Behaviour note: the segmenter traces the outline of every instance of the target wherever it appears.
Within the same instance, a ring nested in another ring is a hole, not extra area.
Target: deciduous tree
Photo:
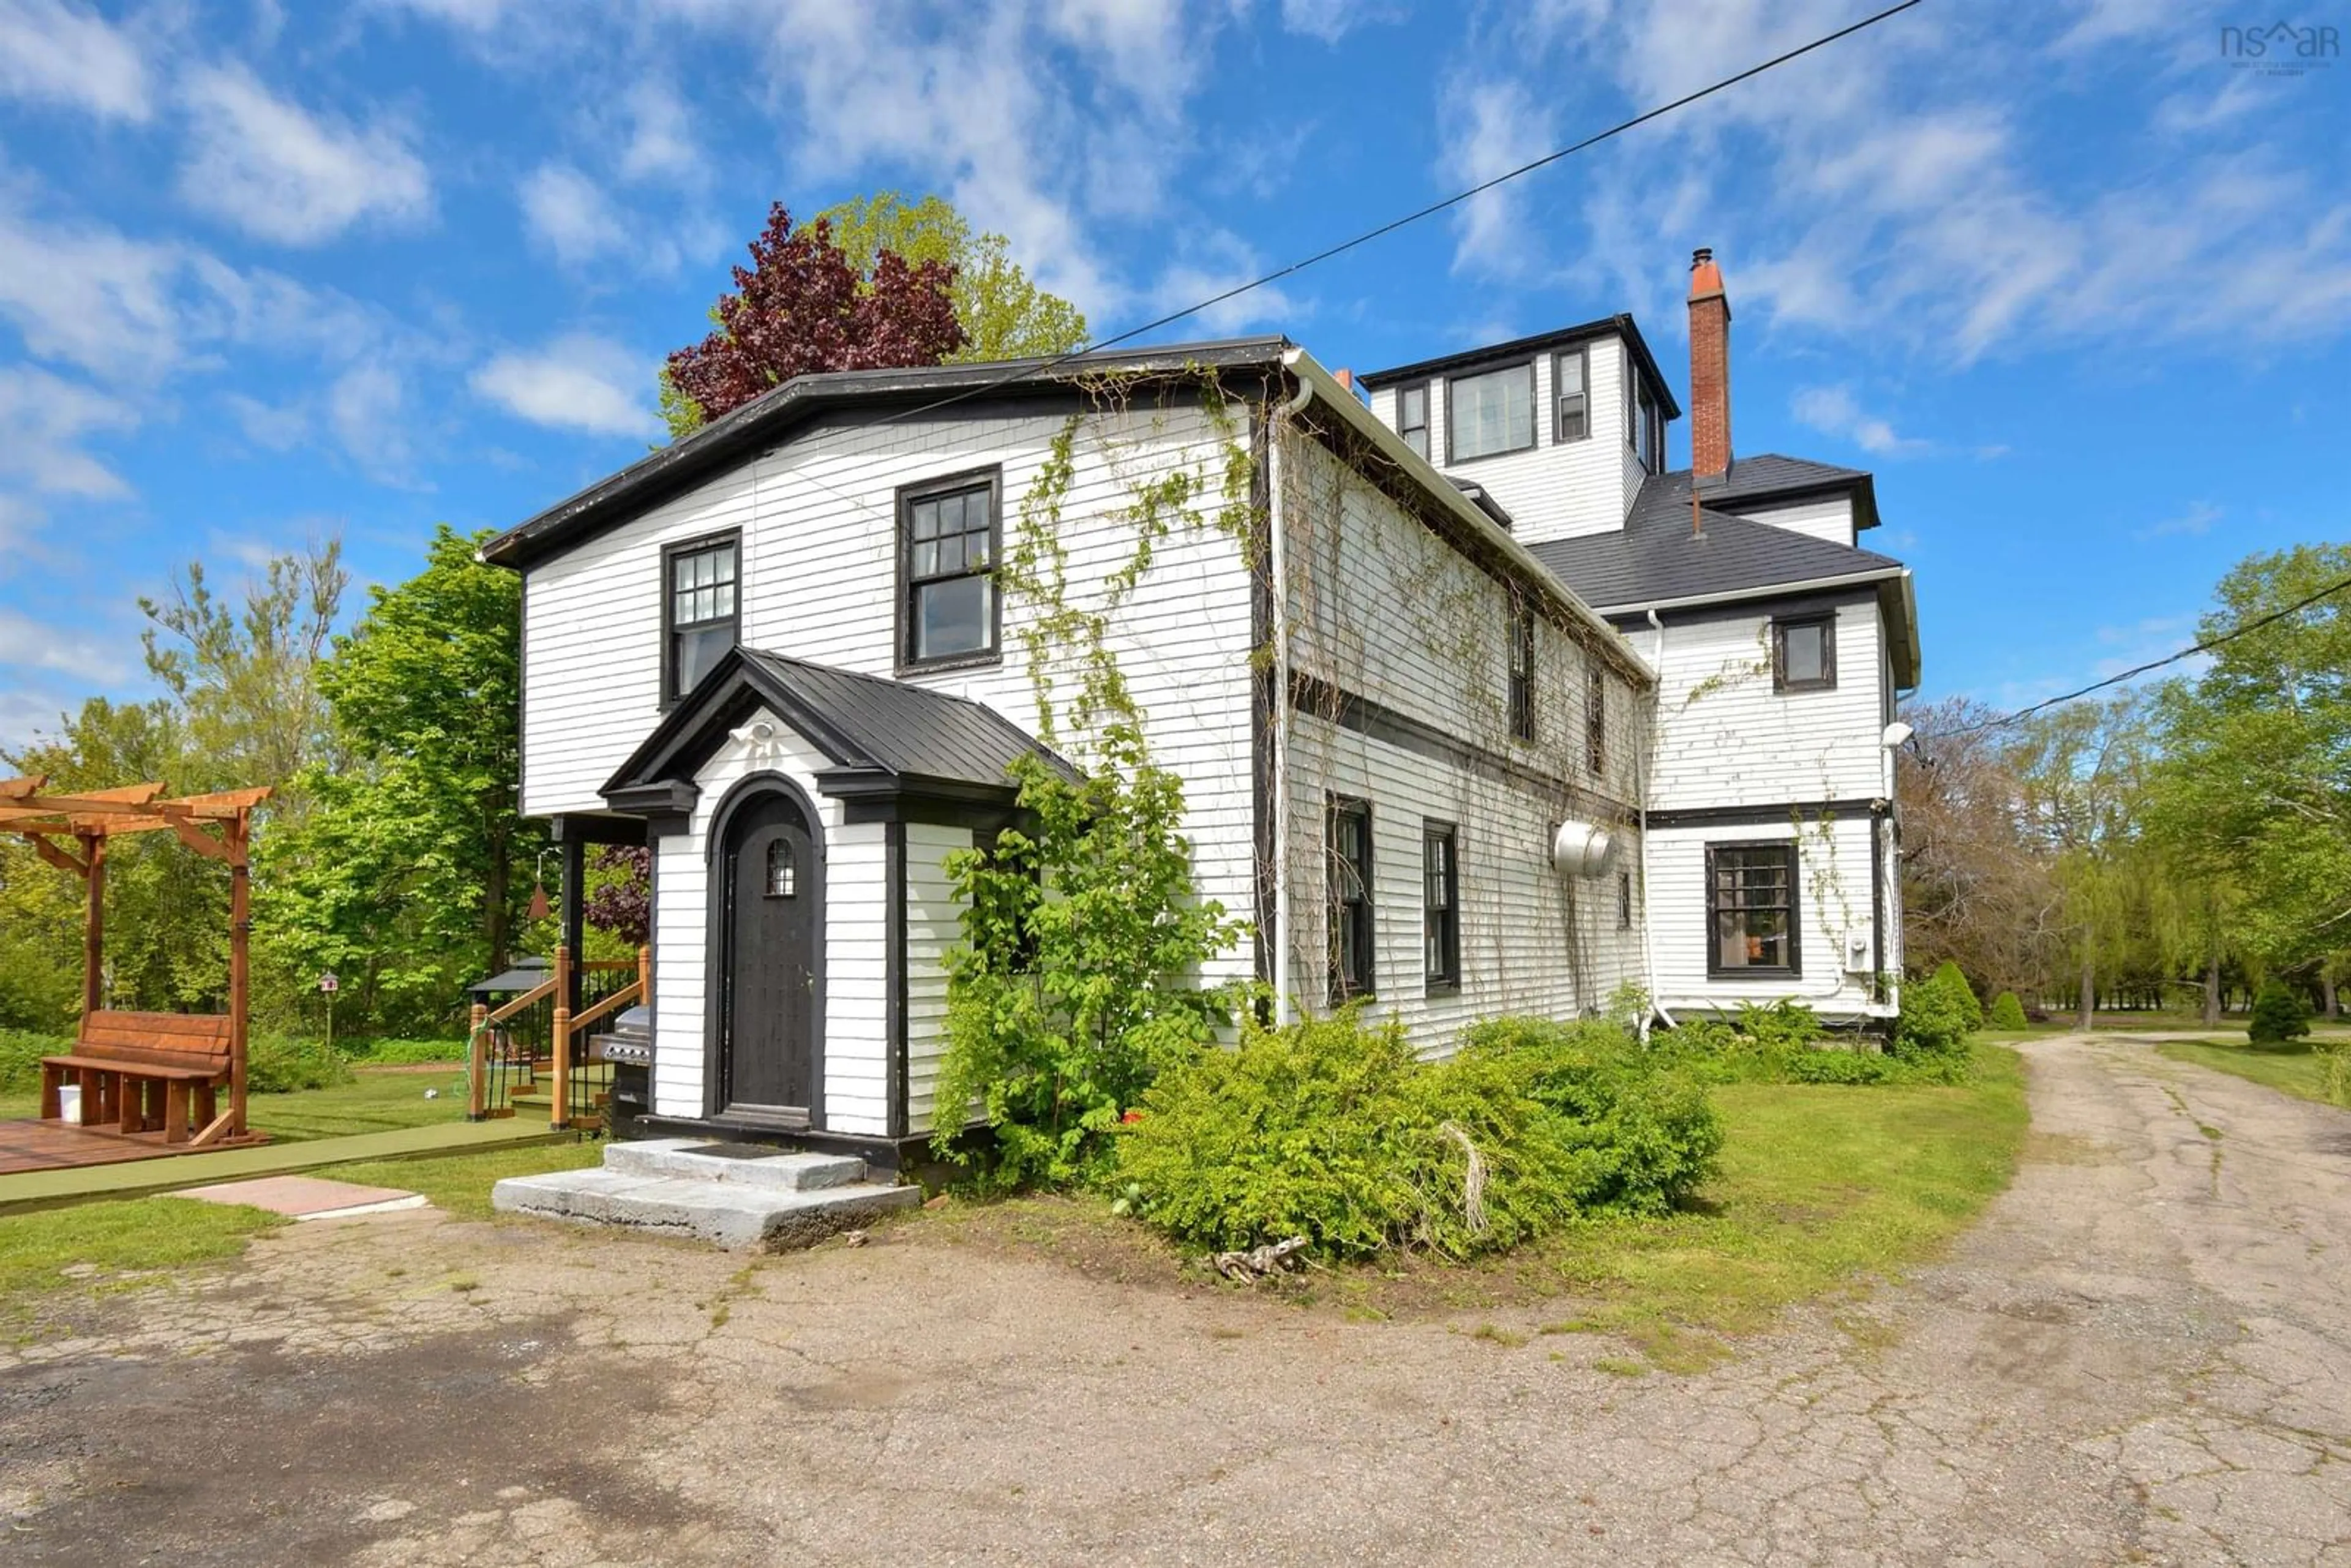
[[[752,266],[733,268],[734,290],[722,296],[712,312],[716,329],[702,342],[670,354],[663,373],[663,407],[674,436],[688,434],[799,374],[935,364],[964,348],[967,337],[955,311],[953,266],[939,258],[913,263],[892,249],[878,249],[864,270],[852,263],[823,218],[797,228],[783,204],[776,203],[764,229],[750,244]]]

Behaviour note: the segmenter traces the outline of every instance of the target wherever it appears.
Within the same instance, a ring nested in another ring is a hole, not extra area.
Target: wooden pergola
[[[87,889],[82,1001],[85,1025],[103,1012],[104,899],[108,845],[115,837],[171,831],[190,851],[226,863],[231,873],[228,1024],[231,1103],[217,1124],[194,1141],[197,1145],[242,1136],[246,1131],[246,1074],[250,909],[249,861],[251,812],[272,793],[267,787],[168,799],[160,781],[74,793],[47,793],[46,777],[0,779],[0,833],[26,838],[43,862],[81,878]]]

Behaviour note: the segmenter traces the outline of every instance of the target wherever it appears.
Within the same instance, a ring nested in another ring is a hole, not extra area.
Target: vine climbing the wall
[[[1113,618],[1150,575],[1158,551],[1173,538],[1217,529],[1249,546],[1262,533],[1252,497],[1253,461],[1214,375],[1196,374],[1173,383],[1110,377],[1081,383],[1086,405],[1063,423],[1023,501],[994,581],[1028,663],[1040,739],[1068,758],[1067,768],[1032,755],[1014,766],[1022,823],[945,863],[966,908],[962,942],[949,952],[946,1049],[935,1089],[935,1148],[954,1155],[970,1107],[978,1106],[996,1132],[983,1176],[1005,1186],[1082,1179],[1103,1154],[1109,1131],[1158,1074],[1211,1043],[1239,999],[1231,989],[1200,984],[1201,967],[1247,936],[1247,925],[1196,893],[1181,778],[1153,758],[1143,712],[1118,659]],[[1121,498],[1081,517],[1089,558],[1104,537],[1123,541],[1123,553],[1092,583],[1073,584],[1071,507],[1082,460],[1111,476]],[[1166,452],[1169,413],[1197,397],[1214,437],[1210,453],[1139,474],[1130,455]],[[1138,392],[1155,394],[1149,413],[1135,410]]]

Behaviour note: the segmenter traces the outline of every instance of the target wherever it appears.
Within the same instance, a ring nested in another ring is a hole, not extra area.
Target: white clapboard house
[[[888,1167],[929,1135],[956,903],[942,861],[1016,821],[1008,763],[1039,746],[1032,600],[1003,591],[990,566],[1050,533],[1070,604],[1108,612],[1106,643],[1144,713],[1154,755],[1183,777],[1197,887],[1251,926],[1202,978],[1263,978],[1285,1017],[1355,1000],[1441,1051],[1468,1020],[1508,1011],[1581,1016],[1639,988],[1670,1017],[1791,996],[1855,1022],[1889,1015],[1901,940],[1886,726],[1919,658],[1907,572],[1855,542],[1878,519],[1869,475],[1779,456],[1734,457],[1728,434],[1728,302],[1703,252],[1692,285],[1694,467],[1664,466],[1676,397],[1628,316],[1361,377],[1331,373],[1284,338],[1220,341],[1040,362],[835,373],[798,378],[518,526],[483,552],[523,575],[523,811],[549,821],[568,853],[564,916],[576,937],[583,846],[649,843],[654,869],[651,1069],[614,1092],[636,1130],[852,1149]],[[1055,762],[1083,761],[1084,737],[1062,728]],[[1173,515],[1140,502],[1194,478]]]

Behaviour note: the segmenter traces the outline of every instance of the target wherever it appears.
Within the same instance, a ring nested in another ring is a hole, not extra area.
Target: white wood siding
[[[1535,355],[1536,444],[1530,450],[1447,465],[1447,400],[1445,376],[1429,380],[1430,460],[1441,469],[1483,486],[1513,518],[1513,536],[1526,544],[1620,529],[1644,476],[1626,439],[1624,392],[1630,357],[1621,339],[1607,337],[1590,341],[1587,396],[1590,434],[1586,439],[1563,444],[1554,442],[1555,352],[1547,350]],[[1395,388],[1373,392],[1371,405],[1375,416],[1394,429],[1396,406]]]
[[[716,996],[707,969],[707,924],[711,868],[710,828],[716,810],[734,785],[751,774],[771,770],[792,779],[818,806],[824,866],[823,1124],[830,1131],[885,1134],[887,1074],[885,967],[886,918],[883,827],[845,824],[840,804],[817,793],[813,776],[828,760],[778,718],[777,743],[755,755],[744,743],[728,742],[695,777],[701,792],[687,831],[656,840],[653,1109],[661,1116],[700,1117],[705,1102],[708,1010]]]
[[[603,809],[598,789],[659,721],[662,547],[730,528],[742,531],[742,641],[746,645],[867,674],[896,674],[896,492],[900,486],[1000,464],[1006,540],[1065,420],[1044,415],[819,427],[529,571],[525,622],[524,813],[535,816]],[[1244,915],[1251,909],[1252,820],[1249,578],[1240,544],[1209,526],[1226,453],[1210,418],[1197,408],[1155,409],[1139,404],[1131,413],[1098,414],[1078,440],[1060,528],[1074,603],[1100,604],[1100,583],[1134,552],[1135,529],[1119,516],[1139,486],[1186,465],[1211,481],[1197,528],[1178,528],[1158,541],[1149,572],[1115,614],[1109,642],[1141,706],[1158,759],[1182,776],[1203,894]],[[1032,731],[1038,719],[1017,606],[1005,608],[1001,665],[903,677],[980,701]],[[1253,965],[1245,943],[1211,967],[1214,979],[1247,977]]]
[[[1659,664],[1658,730],[1651,809],[1876,798],[1885,794],[1886,761],[1880,741],[1882,636],[1874,602],[1844,605],[1835,617],[1835,656],[1839,683],[1834,690],[1782,694],[1773,692],[1768,617],[1761,614],[1667,626]],[[1655,633],[1634,638],[1644,650],[1656,644]]]
[[[1739,516],[1850,548],[1857,544],[1850,500],[1843,496],[1790,506],[1759,508],[1734,506],[1728,508]]]
[[[1373,808],[1376,1017],[1398,1016],[1419,1050],[1447,1051],[1465,1021],[1511,1010],[1563,1018],[1603,1004],[1617,983],[1639,974],[1638,925],[1617,929],[1615,875],[1570,883],[1550,867],[1552,829],[1565,818],[1607,815],[1620,825],[1619,869],[1633,871],[1638,857],[1631,823],[1637,752],[1646,744],[1645,704],[1621,674],[1605,672],[1608,725],[1604,771],[1586,770],[1583,722],[1587,649],[1554,626],[1538,622],[1533,742],[1509,733],[1509,591],[1311,441],[1283,440],[1276,491],[1284,541],[1286,622],[1290,665],[1477,749],[1575,787],[1567,789],[1366,735],[1312,712],[1290,714],[1284,740],[1289,928],[1282,941],[1286,993],[1312,1013],[1327,1007],[1325,802],[1332,792],[1366,800]],[[1462,982],[1457,994],[1426,994],[1422,831],[1429,820],[1456,825],[1460,867]]]
[[[1862,812],[1820,823],[1807,820],[1800,835],[1791,821],[1761,825],[1677,829],[1652,827],[1649,837],[1649,905],[1658,1004],[1676,1016],[1707,1017],[1716,1008],[1729,1013],[1741,1001],[1768,1002],[1790,997],[1829,1017],[1881,1015],[1892,1009],[1869,1001],[1869,972],[1850,973],[1844,968],[1846,934],[1870,935],[1873,921],[1871,839],[1875,820]],[[1800,857],[1797,893],[1798,976],[1709,977],[1708,947],[1713,937],[1706,862],[1706,845],[1787,841],[1796,839]]]
[[[962,940],[962,904],[943,865],[951,852],[971,849],[974,840],[969,829],[909,822],[905,827],[906,931],[906,1029],[909,1071],[909,1133],[926,1134],[932,1129],[935,1083],[946,1044],[944,1033],[947,984],[943,956]]]

